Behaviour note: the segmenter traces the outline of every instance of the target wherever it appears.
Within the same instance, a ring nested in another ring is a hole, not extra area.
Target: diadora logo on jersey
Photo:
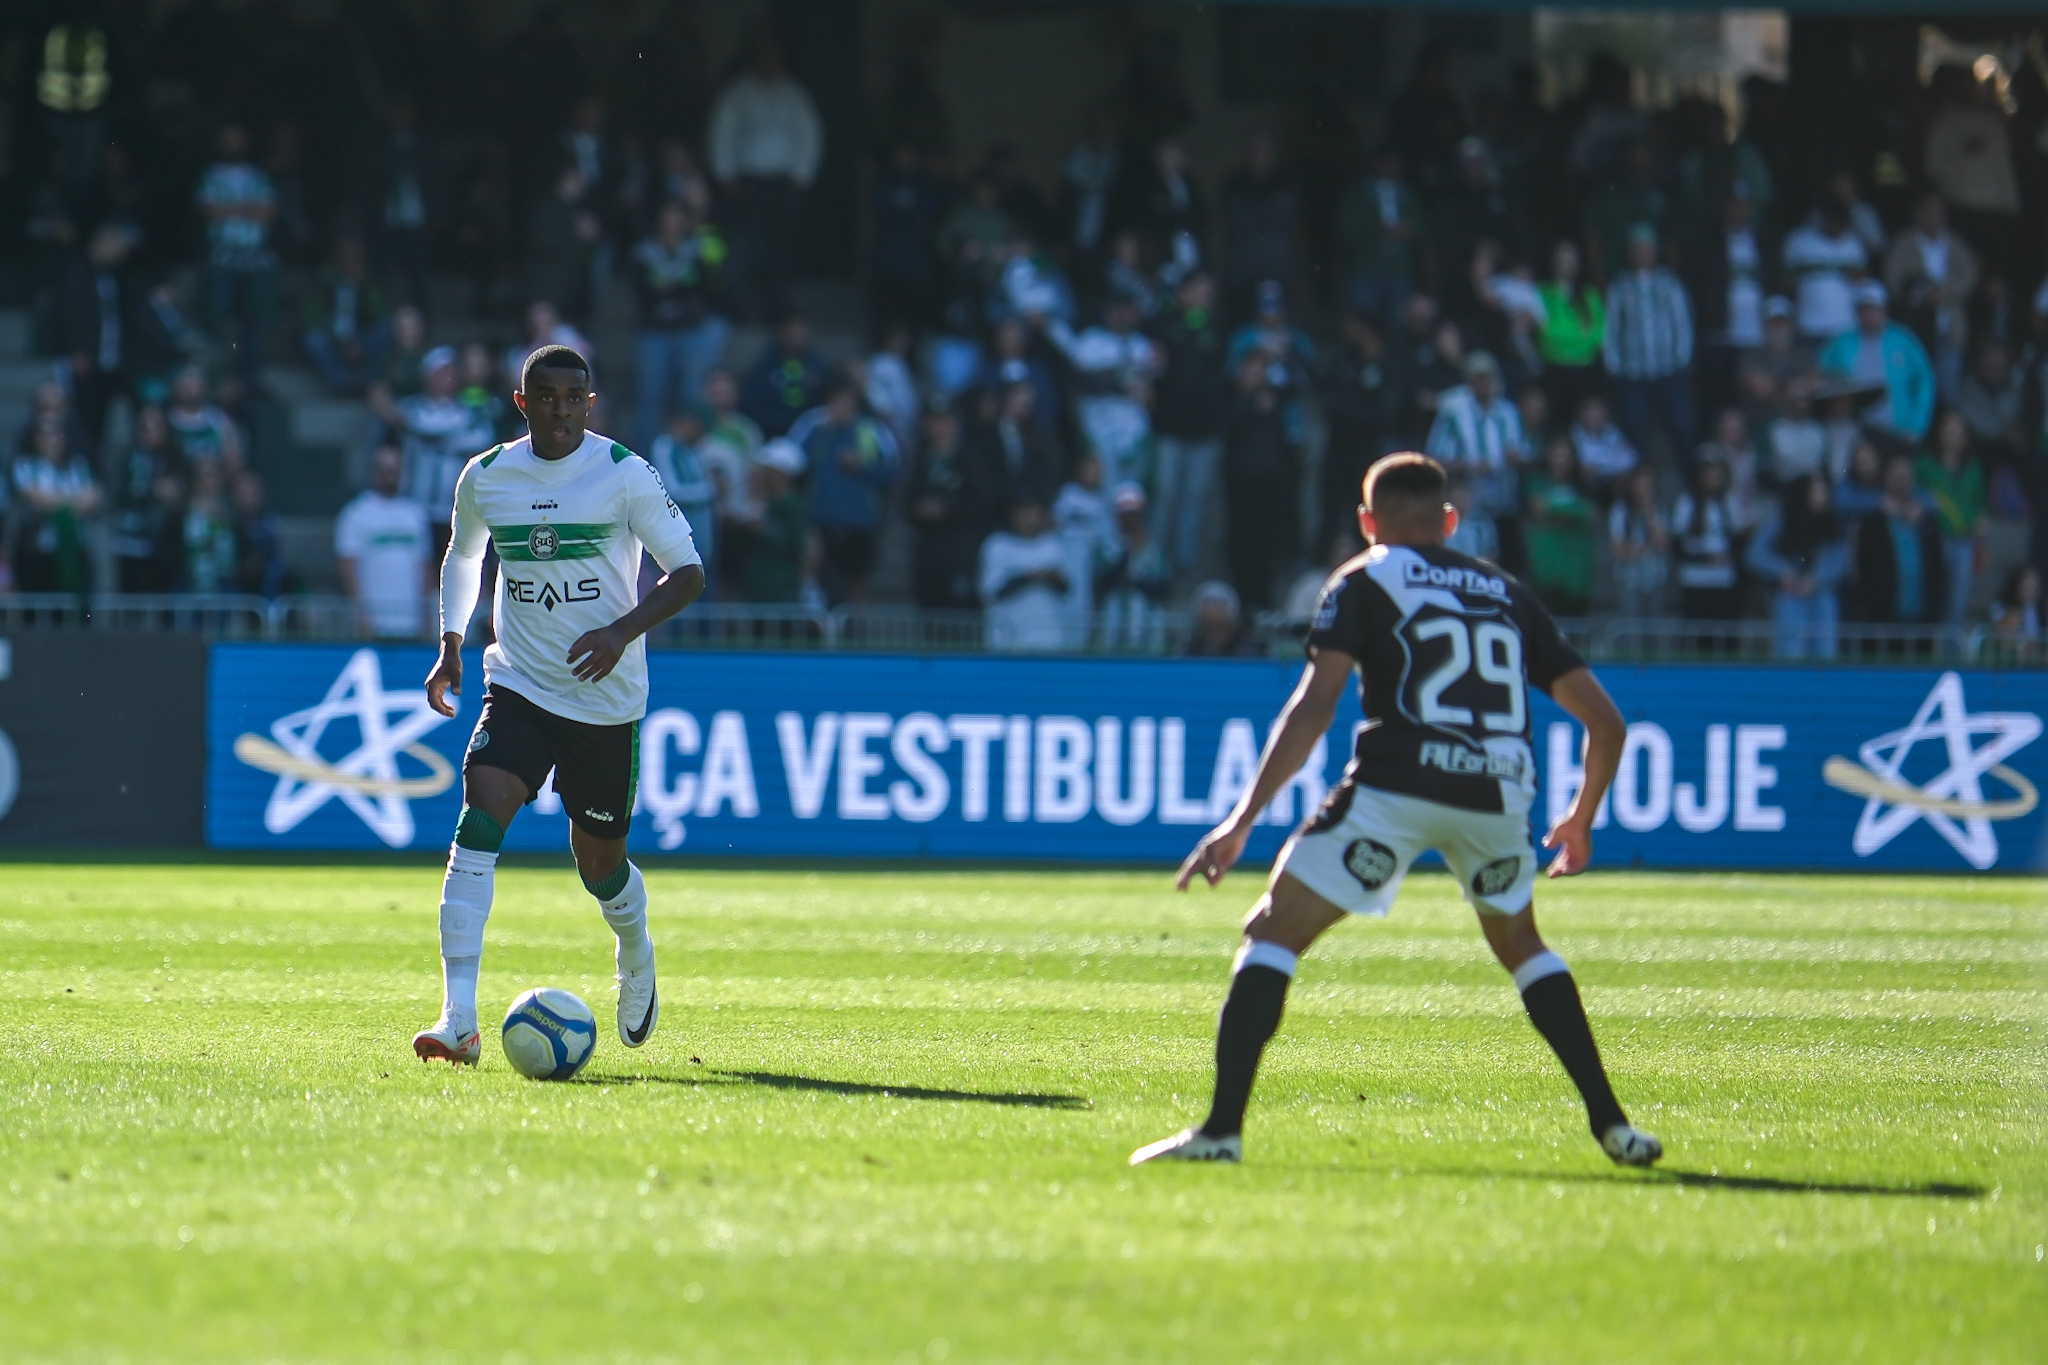
[[[529,508],[534,511],[551,511],[559,509],[559,503],[551,500],[533,502]]]
[[[617,818],[609,812],[600,812],[586,807],[584,814],[588,817],[600,821],[611,822]]]
[[[1488,596],[1504,601],[1508,600],[1508,591],[1504,579],[1483,574],[1467,568],[1431,565],[1418,557],[1408,560],[1403,566],[1404,581],[1411,585],[1436,587]]]
[[[558,605],[597,601],[602,595],[601,581],[594,578],[581,580],[573,585],[558,585],[550,581],[517,579],[508,576],[505,581],[506,593],[509,600],[520,603],[541,605],[551,612]]]
[[[544,524],[533,527],[529,532],[527,538],[527,546],[534,559],[544,561],[553,559],[560,548],[560,538],[551,526]]]

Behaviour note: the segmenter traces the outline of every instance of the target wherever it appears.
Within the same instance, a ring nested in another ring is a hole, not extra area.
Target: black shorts
[[[608,839],[626,837],[636,796],[639,759],[638,722],[598,726],[558,716],[517,693],[493,684],[485,690],[482,713],[470,741],[463,768],[492,767],[515,774],[529,788],[529,804],[553,771],[556,791],[571,822],[592,836]]]

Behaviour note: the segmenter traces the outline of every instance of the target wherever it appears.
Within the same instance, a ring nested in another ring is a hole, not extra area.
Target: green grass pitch
[[[1199,1116],[1235,922],[1258,880],[1175,897],[1162,874],[652,871],[666,1010],[651,1046],[628,1054],[611,1031],[609,934],[567,866],[502,871],[483,975],[486,1014],[534,983],[577,989],[599,1013],[600,1048],[580,1084],[536,1085],[511,1072],[491,1036],[474,1072],[417,1063],[408,1039],[437,1012],[434,866],[13,865],[0,866],[0,1357],[10,1361],[1562,1361],[2042,1361],[2048,1333],[2048,901],[2038,880],[1605,875],[1540,890],[1543,928],[1576,969],[1623,1101],[1670,1153],[1656,1174],[1615,1171],[1586,1136],[1579,1104],[1443,876],[1414,878],[1392,920],[1345,925],[1307,959],[1252,1107],[1246,1166],[1127,1169],[1128,1151]]]

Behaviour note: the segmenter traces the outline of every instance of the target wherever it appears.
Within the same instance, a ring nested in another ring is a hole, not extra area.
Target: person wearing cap
[[[1855,328],[1835,338],[1821,351],[1821,368],[1844,375],[1867,387],[1884,386],[1885,399],[1865,413],[1866,423],[1890,430],[1913,443],[1924,439],[1932,421],[1936,397],[1936,384],[1930,357],[1910,329],[1889,319],[1887,289],[1875,280],[1865,280],[1854,288]]]
[[[434,346],[422,359],[422,392],[391,402],[387,396],[373,396],[373,409],[382,418],[404,454],[404,495],[425,505],[434,519],[436,561],[448,543],[456,483],[469,459],[493,445],[496,435],[459,396],[458,354],[452,346]]]
[[[1745,420],[1753,431],[1762,431],[1783,407],[1785,397],[1794,385],[1810,385],[1817,379],[1818,367],[1814,350],[1801,339],[1796,328],[1795,307],[1788,297],[1772,294],[1762,304],[1763,345],[1742,353],[1737,363],[1736,384]]]
[[[1425,452],[1471,483],[1474,502],[1496,520],[1513,517],[1519,501],[1519,470],[1529,454],[1517,407],[1505,398],[1500,368],[1494,357],[1486,351],[1473,351],[1463,362],[1464,383],[1443,392],[1425,447]]]
[[[1141,485],[1127,481],[1111,490],[1110,501],[1115,528],[1095,568],[1095,585],[1102,622],[1101,643],[1110,649],[1156,649],[1163,639],[1165,605],[1172,586],[1173,568],[1148,525],[1148,500]]]
[[[1197,658],[1250,657],[1258,654],[1256,642],[1242,627],[1242,608],[1239,594],[1230,584],[1219,581],[1202,583],[1196,590],[1192,602],[1195,629],[1181,651],[1184,657]]]
[[[1683,460],[1694,449],[1695,429],[1690,369],[1694,347],[1692,312],[1684,287],[1670,270],[1659,263],[1657,231],[1647,223],[1637,223],[1628,235],[1628,269],[1610,284],[1607,296],[1607,328],[1603,348],[1606,367],[1613,381],[1620,424],[1638,450],[1646,450],[1654,410]]]

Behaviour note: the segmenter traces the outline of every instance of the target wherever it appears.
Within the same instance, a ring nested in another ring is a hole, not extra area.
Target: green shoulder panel
[[[504,445],[498,444],[480,458],[480,466],[488,468],[504,449]]]
[[[614,442],[611,447],[611,457],[615,465],[616,464],[632,458],[637,458],[636,454],[620,443]]]

